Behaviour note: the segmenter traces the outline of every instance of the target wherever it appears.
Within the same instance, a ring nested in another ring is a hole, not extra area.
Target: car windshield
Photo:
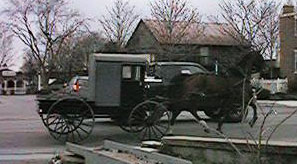
[[[74,85],[77,79],[77,77],[74,77],[70,80],[69,85],[70,86]]]
[[[180,74],[182,70],[185,70],[191,73],[191,74],[200,73],[205,73],[206,71],[202,69],[197,66],[183,65],[164,65],[162,66],[157,66],[155,74],[158,77],[162,78],[164,81],[165,82],[170,82],[171,79],[176,76]]]

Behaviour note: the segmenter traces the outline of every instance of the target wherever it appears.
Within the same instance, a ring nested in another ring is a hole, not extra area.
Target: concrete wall
[[[165,137],[161,140],[163,144],[161,152],[170,155],[183,158],[197,164],[224,163],[237,163],[244,164],[257,163],[259,158],[257,158],[257,152],[252,149],[254,146],[258,146],[253,142],[255,141],[250,141],[237,139],[233,139],[232,142],[238,149],[242,155],[236,152],[234,148],[225,139],[219,138],[213,138],[191,137],[175,136],[177,137]],[[297,163],[297,159],[296,155],[297,151],[297,143],[289,142],[281,142],[271,141],[265,150],[265,146],[263,143],[262,155],[263,155],[261,159],[262,163],[276,164],[283,163],[289,164],[293,163]]]

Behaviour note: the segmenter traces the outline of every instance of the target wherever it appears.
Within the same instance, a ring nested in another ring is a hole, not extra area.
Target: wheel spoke
[[[78,128],[80,129],[87,134],[89,134],[89,132],[79,126]]]
[[[147,139],[151,139],[151,129],[149,125],[148,129],[149,127],[149,138]]]
[[[80,140],[84,140],[83,139],[81,136],[81,135],[78,130],[75,130],[76,134],[77,133]]]
[[[151,127],[152,131],[155,136],[155,139],[158,139],[158,136],[156,132],[153,127],[152,125]]]
[[[48,123],[48,126],[53,124],[58,118],[59,120],[59,117],[56,117],[52,122]]]
[[[169,128],[167,126],[163,125],[160,123],[154,125],[156,125],[157,126],[165,129]]]
[[[143,134],[141,138],[141,140],[144,140],[144,136],[145,137],[147,132],[147,128],[145,128]]]
[[[65,122],[60,122],[61,119],[60,118],[56,124],[55,123],[54,131],[58,132],[57,128],[59,124],[61,128],[62,126],[63,128],[63,123]],[[60,123],[61,123],[61,124],[60,125]]]
[[[80,124],[88,127],[92,127],[94,125],[92,124],[88,124],[83,122]]]
[[[72,141],[75,142],[76,140],[75,139],[75,135],[74,134],[75,130],[73,126],[71,124],[69,127],[70,129],[69,130],[71,131]]]
[[[166,135],[156,126],[153,127],[163,136]]]
[[[55,131],[58,132],[58,130],[62,129],[63,127],[63,122],[60,123],[62,123],[60,127],[59,128],[55,128]]]

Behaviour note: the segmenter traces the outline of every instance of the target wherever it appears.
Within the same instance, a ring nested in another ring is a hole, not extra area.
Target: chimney
[[[283,14],[295,13],[294,12],[294,6],[292,5],[284,5],[283,8]]]

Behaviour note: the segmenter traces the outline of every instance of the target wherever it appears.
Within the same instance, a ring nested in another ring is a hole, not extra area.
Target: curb
[[[108,140],[104,141],[104,148],[112,150],[118,150],[125,151],[132,154],[136,155],[138,157],[145,159],[152,159],[158,162],[160,162],[164,164],[192,164],[192,162],[178,158],[163,154],[160,153],[159,154],[157,149],[146,148],[136,147],[131,146],[118,143],[111,141]]]
[[[158,153],[158,150],[154,149],[137,147],[123,144],[107,140],[105,140],[104,143],[103,148],[90,148],[73,144],[71,143],[66,143],[66,150],[77,155],[83,156],[85,159],[85,163],[92,164],[98,163],[98,161],[100,161],[104,163],[115,164],[120,164],[135,163],[136,161],[146,163],[152,163],[175,164],[192,164],[192,162],[171,156]],[[113,152],[114,154],[118,153],[125,154],[127,156],[123,157],[112,156]],[[124,158],[128,156],[131,157],[132,155],[135,162],[131,162],[126,158]]]

